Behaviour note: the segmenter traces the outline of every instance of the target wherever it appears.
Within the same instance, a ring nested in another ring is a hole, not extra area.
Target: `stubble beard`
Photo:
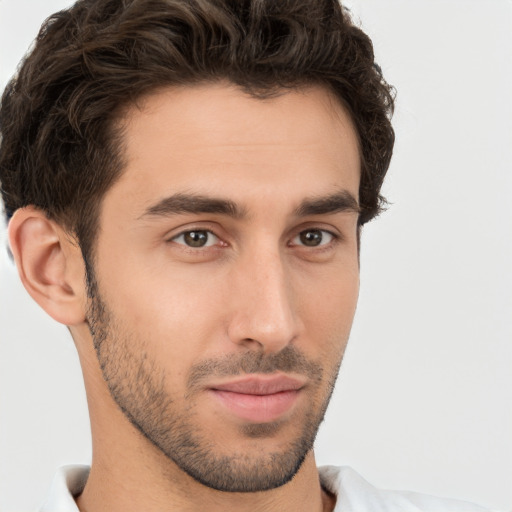
[[[238,357],[204,361],[191,368],[187,387],[190,391],[180,402],[187,405],[180,406],[167,390],[165,370],[144,350],[144,344],[122,330],[100,296],[93,280],[89,284],[90,307],[88,313],[88,320],[94,345],[103,376],[112,397],[126,417],[137,430],[180,469],[205,486],[224,492],[254,492],[270,490],[284,485],[296,475],[313,445],[333,391],[341,361],[325,376],[325,370],[317,363],[308,360],[295,348],[288,346],[278,353],[264,356],[260,353],[248,352]],[[262,424],[247,424],[241,428],[241,434],[251,441],[261,442],[261,454],[257,456],[239,452],[223,454],[213,439],[208,438],[207,429],[201,433],[201,423],[193,423],[197,413],[194,404],[194,391],[204,378],[214,376],[239,375],[245,373],[272,373],[278,371],[293,371],[307,376],[314,389],[315,400],[309,402],[298,432],[278,451],[265,452],[265,440],[277,434],[283,426],[280,421]]]

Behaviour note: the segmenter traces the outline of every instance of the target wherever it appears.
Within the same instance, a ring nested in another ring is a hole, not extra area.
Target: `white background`
[[[398,106],[396,115],[397,147],[384,192],[393,204],[387,213],[366,228],[363,236],[360,302],[351,340],[333,402],[316,444],[319,463],[349,464],[375,485],[461,498],[503,510],[512,510],[512,169],[512,1],[506,0],[354,0],[349,3],[374,41],[379,62],[388,80],[398,88]],[[42,500],[57,465],[90,461],[90,438],[84,392],[77,358],[68,331],[48,318],[27,297],[4,250],[0,254],[0,512],[31,511]],[[47,15],[69,3],[61,0],[0,0],[0,84],[2,88]],[[1,226],[0,243],[5,246],[5,229]]]

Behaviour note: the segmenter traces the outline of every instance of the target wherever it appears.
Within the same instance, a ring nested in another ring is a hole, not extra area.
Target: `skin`
[[[93,305],[87,296],[83,261],[76,243],[61,227],[30,206],[15,213],[10,225],[10,241],[22,279],[29,292],[51,316],[70,327],[82,364],[90,412],[93,443],[92,470],[84,492],[77,500],[81,512],[191,510],[230,511],[332,511],[335,499],[321,489],[313,453],[308,445],[301,465],[286,483],[258,492],[225,492],[196,481],[167,453],[177,442],[165,438],[167,431],[189,432],[210,457],[235,461],[235,475],[265,467],[275,474],[272,459],[289,454],[295,441],[310,445],[330,396],[352,324],[359,288],[357,207],[319,208],[318,198],[358,198],[360,161],[357,138],[348,114],[327,91],[319,87],[291,91],[266,100],[252,98],[231,85],[223,83],[157,91],[129,110],[123,120],[126,170],[103,198],[94,258],[97,300]],[[287,375],[303,383],[291,406],[277,420],[258,422],[241,419],[212,396],[210,387],[248,373],[257,377]],[[172,211],[165,199],[177,195],[230,200],[239,214]],[[208,239],[205,247],[187,247],[191,230]],[[304,364],[285,365],[282,354],[299,354]],[[207,367],[197,385],[191,387],[190,376],[194,369]],[[321,237],[320,246],[309,245],[307,237]],[[228,378],[221,373],[223,363],[228,366]]]

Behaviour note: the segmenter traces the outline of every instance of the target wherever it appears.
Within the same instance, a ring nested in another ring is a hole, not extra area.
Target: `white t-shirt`
[[[413,492],[401,492],[377,489],[367,482],[351,468],[347,467],[324,466],[319,468],[320,477],[323,487],[337,496],[337,501],[334,512],[491,512],[488,510],[476,505],[456,500],[437,498]],[[56,474],[46,501],[39,512],[80,512],[73,497],[81,493],[86,483],[89,472],[89,466],[66,466],[59,469]]]

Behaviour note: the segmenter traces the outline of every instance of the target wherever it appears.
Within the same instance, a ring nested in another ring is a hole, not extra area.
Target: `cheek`
[[[331,272],[322,279],[317,280],[316,285],[310,287],[309,293],[304,293],[301,308],[305,326],[309,337],[315,340],[319,347],[322,347],[325,356],[333,357],[333,354],[337,354],[341,357],[349,336],[356,308],[359,290],[359,280],[358,267],[352,269],[338,272]]]
[[[222,277],[210,272],[208,277],[199,267],[186,270],[168,265],[141,266],[140,262],[126,260],[117,265],[105,266],[101,281],[101,292],[113,313],[125,332],[129,333],[153,353],[155,358],[172,365],[177,370],[191,365],[206,349],[207,341],[218,337],[223,324],[222,315],[222,305],[219,299],[219,281]]]

